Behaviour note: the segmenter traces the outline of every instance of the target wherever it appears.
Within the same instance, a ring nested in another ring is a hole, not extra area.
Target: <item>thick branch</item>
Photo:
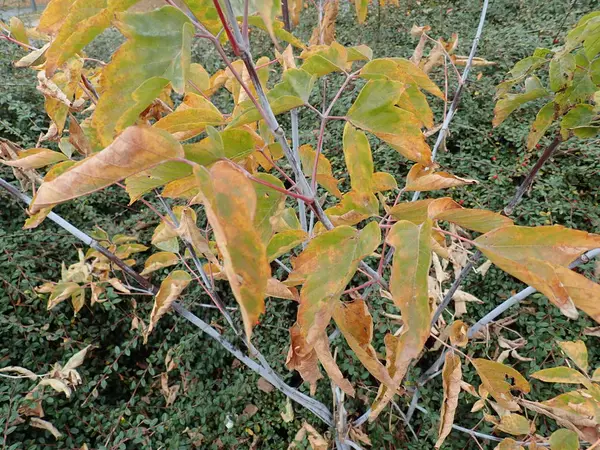
[[[562,141],[560,134],[558,134],[548,147],[545,150],[541,156],[518,189],[514,196],[504,209],[504,213],[507,215],[511,215],[515,208],[531,185],[535,177],[540,169],[553,154],[561,143]]]

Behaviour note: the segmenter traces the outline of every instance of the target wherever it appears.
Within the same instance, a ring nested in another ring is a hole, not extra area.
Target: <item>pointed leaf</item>
[[[267,259],[265,245],[253,224],[257,205],[256,192],[252,183],[237,169],[228,162],[222,161],[213,165],[210,171],[204,168],[196,168],[195,172],[200,188],[199,196],[204,204],[209,222],[213,229],[218,247],[224,262],[224,269],[235,297],[241,309],[246,333],[249,340],[253,326],[257,324],[260,314],[264,313],[264,299],[267,281],[270,277],[270,269]]]
[[[565,367],[555,367],[541,370],[531,374],[531,377],[538,379],[545,382],[554,383],[579,384],[584,384],[588,383],[588,379],[578,371],[569,367],[563,366]]]
[[[532,425],[529,420],[518,414],[514,414],[510,413],[502,416],[500,422],[497,426],[497,429],[509,434],[516,436],[527,435],[534,431],[534,427],[532,430]]]
[[[191,277],[186,271],[177,270],[170,273],[163,281],[158,292],[155,297],[148,327],[145,332],[145,341],[146,339],[156,325],[159,319],[169,311],[172,305],[177,299],[181,293],[188,285],[191,281]]]
[[[332,382],[348,395],[354,398],[355,390],[351,384],[343,375],[330,351],[330,347],[328,338],[326,334],[323,332],[316,340],[314,344],[314,348],[319,360]]]
[[[271,221],[278,211],[282,209],[285,205],[285,197],[282,193],[277,191],[270,187],[258,183],[254,183],[254,188],[256,192],[257,203],[254,221],[254,225],[265,245],[269,243],[273,233],[273,228]],[[264,173],[257,173],[255,177],[278,187],[284,188],[283,182],[273,175]]]
[[[190,244],[191,244],[195,251],[205,257],[211,262],[215,264],[219,264],[216,258],[213,254],[208,241],[201,233],[196,224],[196,215],[192,209],[188,207],[184,207],[181,212],[179,226],[176,231],[179,236]]]
[[[83,362],[91,345],[86,346],[86,347],[75,354],[70,358],[62,369],[63,372],[67,372],[73,370],[82,365]]]
[[[337,325],[350,347],[364,366],[376,379],[394,389],[393,382],[385,366],[379,361],[376,351],[372,345],[373,333],[373,321],[366,304],[364,300],[360,299],[353,302],[345,303],[337,302],[333,309],[333,317]]]
[[[444,367],[442,372],[444,392],[444,398],[440,415],[439,437],[435,445],[436,448],[440,448],[452,429],[460,392],[461,388],[462,373],[460,357],[452,352],[446,354]]]
[[[519,407],[514,396],[510,391],[517,390],[523,393],[528,393],[530,389],[529,383],[520,373],[513,368],[497,362],[479,358],[471,360],[481,380],[483,385],[501,407],[510,411],[518,411]]]
[[[52,423],[37,417],[31,417],[30,421],[30,425],[36,428],[44,429],[49,432],[53,435],[56,440],[62,437],[62,434]]]
[[[390,230],[387,241],[395,249],[391,271],[390,288],[394,302],[400,310],[403,320],[403,331],[398,340],[392,360],[394,364],[390,369],[390,374],[396,386],[400,385],[408,370],[409,365],[420,354],[430,334],[430,322],[431,314],[428,291],[428,276],[431,263],[431,219],[420,225],[416,225],[410,222],[404,221],[397,222]],[[392,398],[396,392],[382,385],[372,409],[371,418],[376,417]]]
[[[314,45],[303,51],[300,57],[305,60],[300,68],[313,75],[320,77],[333,72],[343,72],[347,69],[348,63],[348,52],[345,47],[336,42],[332,42],[331,45]]]
[[[130,197],[130,205],[139,199],[145,194],[157,188],[173,181],[187,177],[192,174],[192,168],[187,164],[175,161],[166,162],[127,178],[125,181],[126,190]]]
[[[341,193],[338,188],[339,181],[333,176],[331,162],[321,153],[319,156],[317,166],[317,182],[330,193],[336,197],[341,197]],[[300,146],[299,150],[303,171],[308,174],[312,174],[316,155],[316,151],[309,144]]]
[[[426,73],[414,63],[408,60],[400,58],[384,58],[382,59],[376,59],[371,61],[364,66],[361,71],[361,77],[369,79],[388,79],[392,81],[397,81],[419,87],[444,100],[444,95],[437,85],[431,81]]]
[[[129,128],[124,132],[109,146],[102,151],[82,160],[52,181],[43,183],[38,192],[31,207],[31,211],[35,213],[41,209],[97,191],[136,173],[150,168],[169,159],[183,157],[183,150],[177,141],[168,133],[148,127],[140,126],[134,126]]]
[[[176,254],[169,252],[159,252],[152,255],[146,260],[145,264],[144,269],[140,274],[144,276],[149,274],[157,270],[177,264],[179,262],[179,258]]]
[[[372,133],[392,146],[407,159],[427,165],[431,165],[431,152],[420,129],[421,125],[419,119],[410,112],[395,106],[406,87],[402,83],[381,79],[369,81],[363,88],[347,114],[348,120],[355,126]]]
[[[408,191],[430,191],[471,184],[477,184],[477,180],[462,178],[443,171],[436,172],[422,164],[414,164],[411,168],[407,176],[405,190]]]
[[[4,160],[0,159],[0,163],[10,166],[25,169],[38,169],[67,159],[67,157],[62,153],[43,148],[35,148],[27,150],[19,152],[17,160]]]

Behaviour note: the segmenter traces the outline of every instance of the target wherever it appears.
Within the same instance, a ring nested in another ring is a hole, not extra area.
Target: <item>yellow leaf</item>
[[[560,347],[563,351],[579,368],[585,372],[587,372],[588,368],[588,353],[587,348],[584,342],[580,340],[575,341],[564,341],[558,343]]]
[[[339,0],[331,0],[326,3],[321,22],[313,30],[309,43],[310,46],[322,44],[329,45],[335,40],[335,24],[339,9]]]
[[[422,164],[414,164],[407,175],[405,190],[408,191],[430,191],[471,184],[476,184],[479,183],[475,180],[458,177],[447,172],[436,172],[432,169],[427,167]]]
[[[19,152],[17,160],[4,160],[0,159],[0,163],[10,166],[25,169],[38,169],[67,159],[67,157],[62,153],[43,148],[35,148],[26,150]]]
[[[531,377],[538,379],[545,382],[556,383],[579,384],[589,384],[588,379],[578,371],[569,367],[563,366],[561,367],[555,367],[541,370],[531,374]]]
[[[81,161],[53,180],[42,184],[31,206],[32,214],[40,210],[99,190],[143,170],[148,169],[166,160],[183,156],[183,151],[179,143],[168,133],[148,127],[140,126],[132,126],[125,131],[109,146],[103,150]]]
[[[167,252],[159,252],[152,255],[146,260],[145,264],[144,269],[140,274],[144,276],[149,274],[157,270],[177,264],[179,261],[179,257],[175,253]]]
[[[157,294],[156,294],[153,307],[150,318],[149,325],[144,334],[144,340],[146,340],[160,318],[169,311],[173,302],[175,302],[181,293],[191,281],[191,276],[185,271],[178,270],[172,272],[169,276],[164,279]]]
[[[471,360],[481,380],[483,385],[500,406],[510,411],[518,411],[519,407],[514,397],[511,392],[513,390],[518,390],[523,393],[528,393],[530,389],[529,383],[520,373],[513,368],[500,363],[484,359],[479,358]],[[512,379],[512,383],[508,381]]]
[[[452,429],[457,406],[459,394],[461,390],[461,385],[462,373],[460,357],[452,352],[446,354],[445,362],[442,373],[444,393],[444,398],[440,415],[439,437],[435,445],[436,448],[440,448]]]
[[[355,301],[347,303],[337,302],[333,309],[333,317],[338,327],[344,336],[348,344],[361,362],[374,377],[382,383],[387,384],[391,389],[395,388],[387,370],[383,364],[379,361],[376,351],[372,345],[373,333],[373,321],[366,304],[364,300],[360,299]]]
[[[195,172],[200,188],[199,196],[204,204],[209,222],[213,229],[218,247],[224,262],[224,269],[235,297],[241,309],[246,335],[250,338],[253,326],[257,324],[260,314],[265,313],[264,298],[268,279],[270,278],[270,267],[267,261],[266,246],[253,224],[257,206],[256,192],[250,180],[229,162],[221,161],[214,164],[210,170],[203,167],[195,168]]]
[[[525,449],[514,440],[509,438],[505,438],[497,447],[496,445],[495,450],[523,450]]]
[[[202,235],[196,224],[196,216],[192,209],[188,207],[184,207],[181,211],[179,226],[176,231],[179,236],[190,244],[191,244],[195,251],[206,257],[211,262],[215,264],[219,264],[210,247],[208,240]]]

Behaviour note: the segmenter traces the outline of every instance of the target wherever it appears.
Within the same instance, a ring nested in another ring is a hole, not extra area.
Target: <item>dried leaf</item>
[[[445,362],[442,373],[444,392],[444,398],[440,415],[439,437],[435,445],[436,448],[440,448],[444,441],[451,431],[458,403],[458,399],[461,388],[462,371],[460,357],[452,352],[446,354]]]
[[[461,178],[444,171],[436,172],[422,164],[414,164],[407,175],[405,190],[408,191],[430,191],[465,185],[478,183],[476,180]]]
[[[28,369],[22,367],[16,366],[6,366],[8,367],[0,368],[0,373],[14,373],[28,378],[32,380],[36,380],[37,379],[37,375]]]
[[[529,383],[520,373],[511,367],[489,360],[477,358],[472,360],[474,366],[482,381],[483,385],[492,396],[498,403],[502,407],[509,411],[518,411],[519,407],[511,391],[516,390],[527,394],[530,390]]]
[[[40,428],[45,430],[49,432],[57,439],[61,438],[62,434],[58,430],[53,424],[47,421],[40,419],[36,417],[32,417],[30,420],[30,425],[36,428]]]
[[[154,303],[150,318],[149,325],[144,336],[145,342],[153,329],[160,318],[169,311],[173,302],[175,302],[181,293],[191,281],[191,276],[186,272],[181,270],[177,270],[170,273],[163,281],[158,292],[155,297]]]

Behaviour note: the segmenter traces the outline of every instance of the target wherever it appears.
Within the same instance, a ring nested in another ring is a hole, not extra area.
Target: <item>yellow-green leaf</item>
[[[538,112],[530,130],[527,140],[527,149],[530,150],[535,147],[551,125],[554,119],[556,106],[554,102],[550,102],[543,106]]]
[[[53,180],[42,184],[31,206],[33,214],[43,208],[94,192],[130,176],[159,164],[167,160],[183,156],[183,151],[179,143],[169,134],[163,131],[143,126],[132,126],[126,130],[109,146],[103,150],[77,163],[68,170]]]
[[[308,234],[302,230],[288,230],[275,234],[270,240],[267,247],[267,255],[269,262],[270,262],[297,246],[308,239]]]
[[[452,429],[460,392],[461,390],[462,373],[460,357],[452,352],[448,352],[445,358],[445,362],[442,373],[444,393],[444,398],[440,414],[439,437],[434,447],[440,448]]]
[[[422,163],[427,166],[431,164],[431,151],[421,130],[421,122],[414,114],[395,106],[404,91],[405,87],[403,83],[382,79],[375,79],[368,82],[363,88],[347,114],[348,120],[355,126],[372,133],[389,144],[409,160]]]
[[[194,169],[200,188],[199,196],[205,207],[208,220],[213,229],[218,247],[224,262],[224,269],[235,297],[241,309],[246,333],[249,339],[254,326],[265,309],[264,300],[267,281],[270,277],[270,267],[267,260],[266,247],[253,223],[257,206],[256,192],[252,183],[244,174],[228,162],[220,161],[213,165],[210,171],[202,167]]]
[[[184,0],[184,2],[199,22],[203,25],[212,33],[216,35],[222,28],[222,24],[220,20],[216,9],[212,0]]]
[[[300,295],[300,305],[298,311],[298,322],[309,343],[314,344],[326,328],[330,321],[333,307],[348,283],[354,275],[361,260],[372,253],[379,246],[381,239],[381,232],[376,222],[372,222],[360,231],[348,226],[341,226],[325,232],[312,239],[304,250],[292,263],[294,269],[285,284],[292,285],[303,283]]]
[[[579,450],[579,439],[577,433],[571,430],[565,429],[560,429],[551,434],[549,442],[551,450]]]
[[[79,284],[72,282],[58,282],[54,287],[49,298],[47,308],[49,310],[53,308],[60,303],[65,300],[69,297],[80,288]]]
[[[358,21],[361,24],[365,22],[368,10],[368,0],[354,0]]]
[[[393,225],[388,235],[387,242],[395,249],[391,271],[390,290],[394,303],[400,310],[403,320],[403,331],[397,342],[393,359],[394,365],[389,369],[395,386],[399,386],[407,373],[409,365],[422,351],[430,333],[430,323],[431,313],[428,292],[428,275],[431,262],[431,219],[420,225],[416,225],[407,221],[400,221]],[[371,418],[376,417],[397,392],[382,385],[372,408]]]
[[[379,202],[374,194],[370,193],[354,191],[344,194],[339,204],[326,210],[325,212],[335,226],[342,225],[354,225],[362,221],[379,213]]]
[[[583,371],[586,372],[588,371],[588,353],[587,348],[584,342],[580,340],[575,341],[563,341],[558,343],[563,352]]]
[[[554,383],[579,384],[584,384],[588,383],[588,379],[578,371],[569,367],[564,366],[560,367],[555,367],[541,370],[531,374],[531,377],[538,379],[545,382]]]
[[[192,174],[192,168],[186,163],[174,161],[166,162],[127,178],[125,181],[126,190],[130,197],[130,204],[134,203],[145,194],[159,187],[176,180],[184,178]]]
[[[223,117],[219,110],[209,101],[200,96],[193,94],[187,94],[187,97],[193,96],[198,98],[194,100],[194,107],[189,107],[184,103],[175,111],[159,120],[153,127],[162,129],[174,135],[174,137],[181,141],[190,139],[200,134],[205,130],[207,126],[215,126],[223,123]]]
[[[500,422],[496,428],[506,433],[516,436],[527,435],[535,431],[535,427],[532,428],[531,422],[523,416],[516,414],[510,413],[502,416]]]
[[[520,373],[513,368],[497,362],[484,359],[479,358],[471,360],[485,388],[501,407],[510,411],[518,411],[519,407],[511,391],[517,390],[523,393],[528,393],[530,389],[529,383]]]
[[[442,99],[446,98],[443,93],[436,84],[431,81],[426,73],[415,64],[408,60],[400,58],[385,58],[381,59],[376,59],[371,61],[364,66],[361,71],[361,77],[368,79],[386,79],[401,82],[404,84],[416,86]]]
[[[4,160],[0,159],[0,163],[10,166],[25,169],[38,169],[67,159],[67,157],[62,153],[43,148],[35,148],[27,150],[19,152],[17,160]]]
[[[285,196],[280,192],[270,187],[255,182],[254,186],[256,193],[257,202],[256,211],[254,219],[254,225],[266,246],[273,235],[273,227],[271,221],[278,211],[283,209],[285,205]],[[254,176],[263,181],[284,189],[283,182],[273,175],[265,173],[259,173]]]
[[[140,0],[76,0],[67,6],[63,5],[62,11],[52,10],[44,14],[47,18],[43,22],[43,26],[53,30],[57,29],[58,33],[54,39],[46,54],[46,62],[45,69],[48,76],[52,75],[55,71],[59,67],[70,58],[79,52],[97,36],[108,28],[115,14],[127,9]],[[63,19],[58,19],[57,14],[67,14]],[[62,22],[58,28],[56,20]]]
[[[255,8],[263,20],[263,22],[272,39],[275,43],[277,42],[274,27],[274,23],[277,17],[281,12],[281,5],[280,1],[276,0],[253,0],[253,4]]]
[[[429,129],[433,127],[434,123],[434,118],[433,113],[427,101],[427,99],[423,92],[419,90],[417,86],[413,85],[407,87],[400,97],[397,103],[397,106],[414,114],[421,122],[421,125]]]
[[[29,43],[29,39],[23,23],[17,16],[12,16],[9,23],[10,27],[10,33],[12,38],[21,43],[28,45]]]
[[[144,269],[140,274],[144,276],[161,269],[167,267],[177,264],[179,261],[179,257],[175,253],[167,252],[159,252],[150,256],[145,262]]]
[[[157,323],[159,319],[169,311],[172,305],[191,281],[191,277],[186,271],[177,270],[170,273],[162,282],[159,290],[155,297],[148,327],[145,332],[144,339],[146,342],[149,335]]]
[[[166,6],[148,13],[122,13],[117,15],[116,25],[128,40],[117,50],[110,63],[102,70],[102,92],[92,119],[92,124],[102,144],[106,146],[112,142],[114,134],[135,123],[140,113],[158,97],[169,82],[177,93],[184,93],[190,61],[190,47],[194,28],[189,19],[181,10],[170,6]]]
[[[505,94],[499,99],[494,109],[494,117],[492,123],[494,127],[498,126],[516,109],[526,103],[548,95],[547,90],[542,85],[540,81],[537,77],[533,76],[526,80],[525,85],[525,90],[523,93],[513,94]]]
[[[300,68],[313,75],[320,77],[333,72],[344,72],[348,67],[348,52],[345,47],[334,41],[331,45],[320,45],[312,46],[302,52],[300,56],[305,61]]]

